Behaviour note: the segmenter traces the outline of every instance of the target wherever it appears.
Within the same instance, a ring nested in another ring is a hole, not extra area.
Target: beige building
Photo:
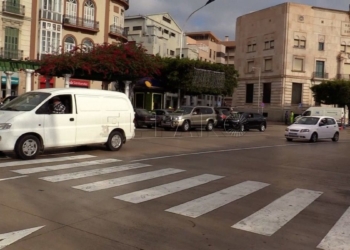
[[[124,18],[125,12],[129,7],[129,0],[33,0],[32,22],[31,31],[32,29],[30,59],[41,59],[44,55],[66,52],[71,50],[78,46],[84,51],[88,51],[95,44],[127,42],[127,36],[124,31]],[[33,89],[52,87],[64,87],[64,79],[60,78],[54,78],[50,79],[43,76],[35,76],[32,86]],[[70,78],[69,83],[70,87],[76,87],[101,89],[103,83],[99,81],[93,81]]]
[[[226,36],[224,41],[222,41],[219,43],[225,46],[225,64],[232,65],[234,65],[235,59],[236,44],[235,41],[229,40],[229,38],[230,37]]]
[[[31,29],[32,0],[20,0],[16,1],[10,0],[4,0],[2,3],[2,9],[0,12],[0,23],[2,31],[0,38],[0,57],[3,59],[24,60],[29,57]],[[10,85],[6,87],[6,73],[1,71],[0,99],[8,95],[16,95],[25,91],[25,72],[7,72],[10,77]]]
[[[310,87],[320,83],[324,80],[338,78],[349,78],[350,72],[350,24],[349,11],[329,9],[318,7],[292,3],[285,3],[238,17],[236,27],[236,57],[235,61],[240,77],[234,95],[234,105],[239,110],[264,112],[269,120],[283,120],[285,110],[292,110],[296,115],[311,106],[318,105],[314,100]]]

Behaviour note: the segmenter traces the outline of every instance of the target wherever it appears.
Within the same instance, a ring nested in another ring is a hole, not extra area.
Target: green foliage
[[[312,90],[314,95],[315,101],[323,104],[332,105],[338,105],[343,107],[346,106],[350,107],[350,81],[340,80],[335,80],[331,81],[326,81],[318,85],[311,87],[311,91]]]
[[[179,89],[186,92],[186,94],[191,94],[195,95],[200,94],[211,94],[232,95],[233,88],[237,86],[237,80],[238,74],[233,65],[214,64],[198,60],[191,60],[187,58],[179,59],[181,58],[161,58],[162,64],[160,77],[162,81],[165,85],[166,91],[175,92]],[[195,86],[192,84],[194,76],[195,68],[220,72],[225,72],[225,87],[222,89],[214,86],[211,88],[207,88]]]

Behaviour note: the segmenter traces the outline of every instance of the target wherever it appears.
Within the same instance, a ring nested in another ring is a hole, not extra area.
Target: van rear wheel
[[[123,144],[123,138],[124,138],[122,133],[118,131],[113,131],[109,136],[108,140],[106,144],[107,149],[111,151],[117,151],[121,149]]]
[[[41,147],[39,139],[36,136],[32,135],[23,135],[17,142],[15,148],[15,152],[17,156],[21,159],[26,160],[35,159],[39,152]]]

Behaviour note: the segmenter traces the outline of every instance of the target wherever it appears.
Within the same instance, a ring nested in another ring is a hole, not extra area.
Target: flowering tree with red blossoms
[[[96,45],[88,52],[80,47],[76,47],[72,51],[55,55],[46,55],[39,63],[40,67],[36,72],[42,75],[62,77],[65,74],[72,74],[72,77],[83,79],[106,81],[116,81],[133,80],[145,77],[159,75],[161,65],[160,58],[155,56],[146,54],[146,50],[142,46],[135,43],[130,43],[117,45],[104,43],[106,44]]]

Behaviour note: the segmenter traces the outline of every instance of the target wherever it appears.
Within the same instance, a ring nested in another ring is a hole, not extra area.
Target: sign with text
[[[85,87],[89,87],[90,80],[89,82],[89,80],[85,80],[75,79],[71,78],[69,81],[70,86]]]
[[[342,36],[350,36],[350,23],[348,22],[342,22],[341,32]]]

